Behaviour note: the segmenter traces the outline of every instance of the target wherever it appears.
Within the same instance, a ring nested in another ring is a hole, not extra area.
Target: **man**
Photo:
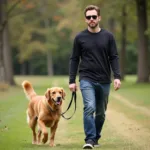
[[[100,9],[96,6],[92,5],[88,5],[84,11],[85,19],[86,24],[87,22],[88,28],[81,32],[75,37],[74,42],[72,54],[70,58],[69,75],[69,87],[71,91],[77,91],[76,78],[77,71],[79,65],[79,75],[80,87],[82,95],[84,107],[84,112],[83,116],[85,137],[85,144],[82,149],[92,149],[97,146],[99,146],[98,141],[101,136],[101,132],[105,119],[105,112],[107,108],[108,98],[110,89],[111,77],[111,68],[114,75],[114,89],[117,90],[119,89],[121,84],[120,77],[120,72],[119,68],[118,55],[115,40],[111,33],[104,29],[100,28],[99,23],[101,19],[100,13]]]

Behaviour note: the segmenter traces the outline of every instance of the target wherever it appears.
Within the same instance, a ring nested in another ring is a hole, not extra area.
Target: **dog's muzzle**
[[[61,105],[62,102],[62,98],[61,97],[57,97],[56,102],[55,100],[55,105]]]

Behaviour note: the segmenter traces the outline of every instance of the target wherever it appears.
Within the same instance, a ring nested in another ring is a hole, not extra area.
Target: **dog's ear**
[[[61,89],[62,91],[62,97],[65,101],[65,99],[66,94],[63,88]]]
[[[47,100],[50,100],[50,89],[49,87],[45,93],[45,96]]]

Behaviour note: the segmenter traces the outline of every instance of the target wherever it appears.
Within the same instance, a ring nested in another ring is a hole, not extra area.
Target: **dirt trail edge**
[[[150,116],[150,110],[147,109],[147,108],[140,106],[138,106],[132,103],[127,99],[120,95],[115,93],[112,93],[111,96],[117,100],[121,101],[122,102],[126,105],[133,109],[140,111],[140,113],[142,113],[148,116]]]
[[[107,113],[107,120],[111,125],[113,129],[114,130],[119,134],[130,141],[131,141],[131,144],[141,147],[142,150],[150,150],[150,141],[149,143],[150,138],[150,134],[148,130],[135,122],[135,121],[128,118],[122,113],[118,112],[112,108],[109,107]]]

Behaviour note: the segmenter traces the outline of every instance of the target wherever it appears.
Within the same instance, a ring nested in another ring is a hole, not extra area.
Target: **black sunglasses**
[[[95,20],[95,18],[96,20],[98,16],[94,15],[90,16],[86,16],[86,19],[89,20],[92,18]]]

